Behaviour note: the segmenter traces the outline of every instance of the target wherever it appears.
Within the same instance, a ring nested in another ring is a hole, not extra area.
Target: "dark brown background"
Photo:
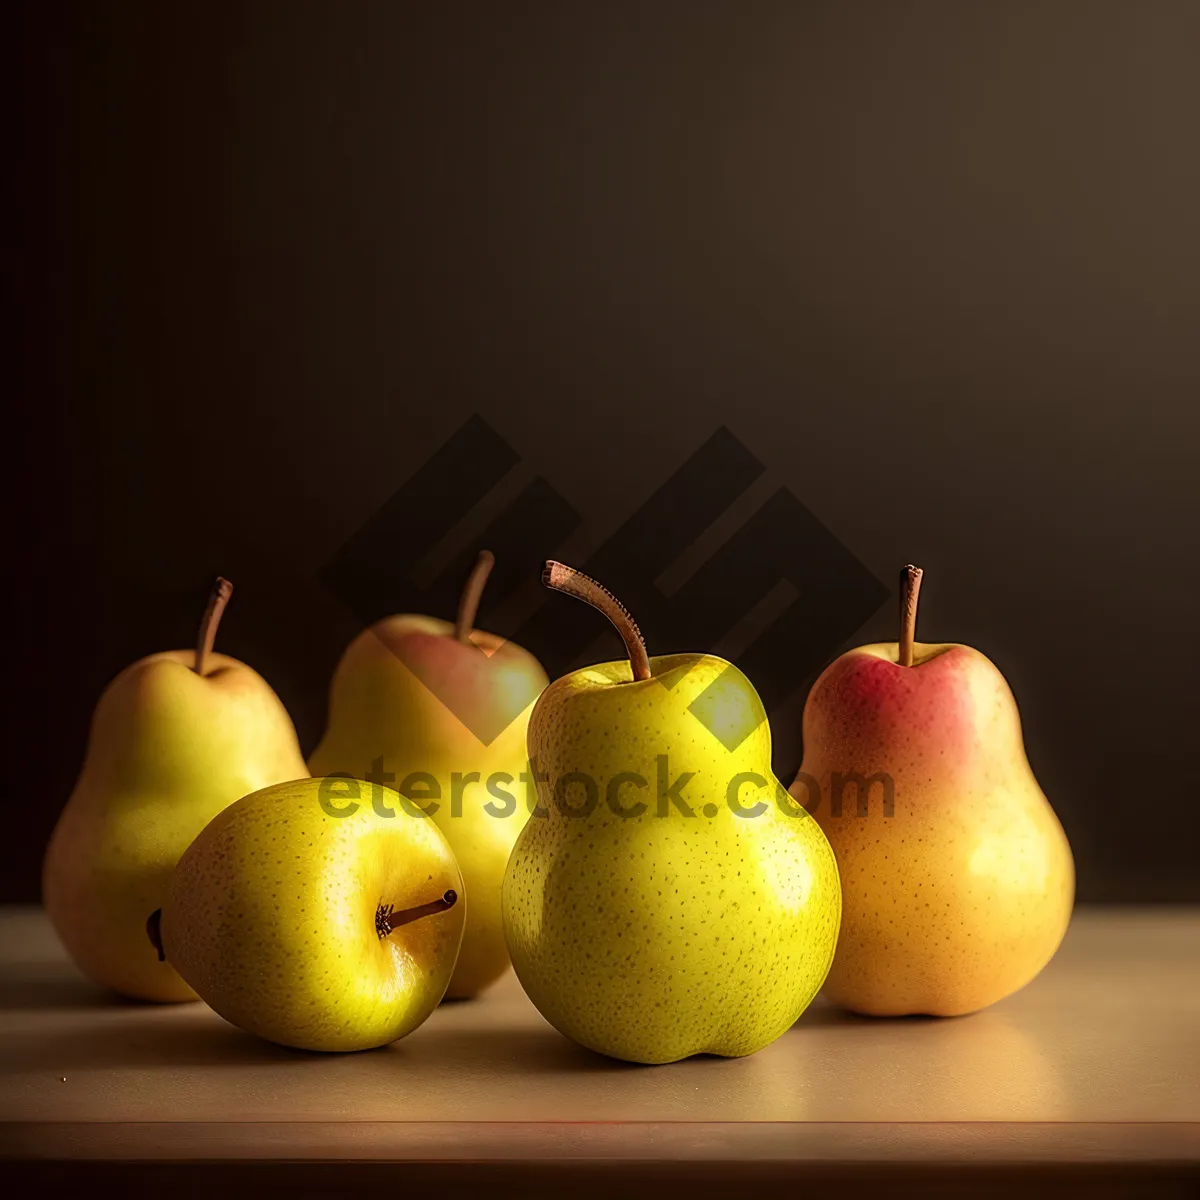
[[[11,624],[8,812],[0,845],[4,898],[36,897],[41,849],[80,764],[89,712],[103,683],[137,655],[189,642],[209,579],[219,569],[238,583],[220,647],[255,664],[290,706],[307,749],[319,735],[328,674],[356,624],[313,578],[334,551],[472,411],[480,413],[587,518],[580,553],[614,527],[720,424],[725,424],[884,581],[908,558],[926,566],[922,635],[977,644],[1008,674],[1022,707],[1031,759],[1075,846],[1083,899],[1197,899],[1197,570],[1200,320],[1200,6],[1188,3],[688,3],[29,4],[7,10],[6,277],[11,288],[9,388],[32,417],[32,436],[9,439]],[[781,774],[798,762],[799,702],[773,715]],[[890,605],[860,638],[891,635]]]

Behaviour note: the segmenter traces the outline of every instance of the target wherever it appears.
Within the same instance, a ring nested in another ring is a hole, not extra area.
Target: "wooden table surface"
[[[511,975],[477,1001],[444,1005],[416,1033],[386,1049],[350,1055],[317,1055],[271,1046],[223,1022],[204,1005],[150,1006],[122,1002],[84,981],[68,963],[40,911],[0,909],[0,1156],[25,1168],[137,1163],[282,1164],[347,1162],[449,1171],[455,1164],[602,1168],[684,1164],[708,1180],[737,1163],[744,1178],[771,1167],[778,1179],[890,1164],[961,1172],[1074,1165],[1110,1181],[1142,1170],[1170,1187],[1192,1185],[1200,1148],[1200,909],[1080,909],[1056,959],[1031,986],[987,1011],[966,1018],[874,1020],[851,1017],[818,1000],[789,1032],[761,1053],[741,1060],[695,1059],[656,1068],[616,1063],[572,1045],[541,1020]]]

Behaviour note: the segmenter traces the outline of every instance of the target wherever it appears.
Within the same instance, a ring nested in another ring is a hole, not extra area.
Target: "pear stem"
[[[212,649],[216,633],[223,613],[233,591],[233,583],[222,577],[218,577],[213,588],[200,626],[194,665],[195,672],[203,677],[205,673],[206,659]]]
[[[911,667],[913,662],[917,609],[919,593],[923,574],[922,568],[909,564],[902,568],[900,575],[900,635],[898,649],[898,664],[904,667]]]
[[[148,938],[157,952],[159,962],[165,962],[166,958],[161,935],[161,928],[162,908],[155,910],[148,918],[146,924],[146,930]]]
[[[460,643],[470,644],[470,636],[484,588],[495,561],[493,554],[489,551],[485,550],[480,552],[476,562],[465,584],[460,598],[455,625],[455,637]]]
[[[545,586],[582,600],[598,610],[609,619],[619,632],[625,644],[630,661],[634,681],[645,681],[652,677],[645,643],[638,627],[628,610],[602,585],[574,568],[550,559],[545,565],[541,580]]]
[[[376,929],[381,940],[390,935],[395,929],[428,916],[449,910],[456,904],[458,898],[455,890],[447,890],[441,898],[427,903],[397,912],[390,905],[378,907],[376,918]]]

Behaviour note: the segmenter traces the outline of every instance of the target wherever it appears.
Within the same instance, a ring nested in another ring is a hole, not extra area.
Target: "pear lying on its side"
[[[290,717],[269,685],[246,664],[211,651],[212,637],[232,586],[221,580],[205,615],[198,649],[162,652],[133,663],[103,693],[93,717],[86,758],[79,780],[53,832],[44,863],[43,890],[47,913],[69,953],[86,976],[127,996],[154,1001],[195,1000],[195,994],[170,966],[158,960],[144,933],[147,915],[162,904],[169,875],[184,850],[216,814],[249,791],[308,774]]]
[[[462,936],[461,876],[445,838],[433,822],[408,812],[398,794],[377,786],[366,799],[355,780],[307,779],[259,790],[222,811],[187,849],[170,879],[165,905],[148,926],[166,957],[214,1011],[245,1030],[280,1044],[311,1050],[350,1051],[386,1045],[412,1031],[437,1007],[451,977]]]

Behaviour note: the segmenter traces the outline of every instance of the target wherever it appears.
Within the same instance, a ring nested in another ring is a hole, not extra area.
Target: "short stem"
[[[428,916],[447,911],[456,904],[458,898],[455,890],[447,890],[441,898],[412,908],[396,911],[390,906],[380,906],[376,915],[376,928],[380,939],[386,938],[397,928]]]
[[[573,568],[552,560],[545,564],[541,581],[545,586],[583,600],[606,616],[618,630],[626,646],[634,680],[643,681],[650,679],[651,675],[646,646],[639,629],[628,610],[601,584]]]
[[[146,930],[148,938],[156,951],[160,962],[165,962],[165,956],[161,934],[161,925],[162,909],[158,908],[148,918],[146,924]]]
[[[468,645],[484,587],[494,564],[494,555],[489,551],[481,551],[461,594],[455,626],[455,635],[458,641]]]
[[[900,572],[900,614],[901,624],[898,651],[898,664],[904,667],[912,667],[913,659],[918,599],[923,573],[921,568],[908,564]]]
[[[194,665],[195,673],[204,676],[207,656],[211,652],[218,626],[225,608],[233,591],[232,583],[222,577],[218,577],[212,591],[200,626]]]

